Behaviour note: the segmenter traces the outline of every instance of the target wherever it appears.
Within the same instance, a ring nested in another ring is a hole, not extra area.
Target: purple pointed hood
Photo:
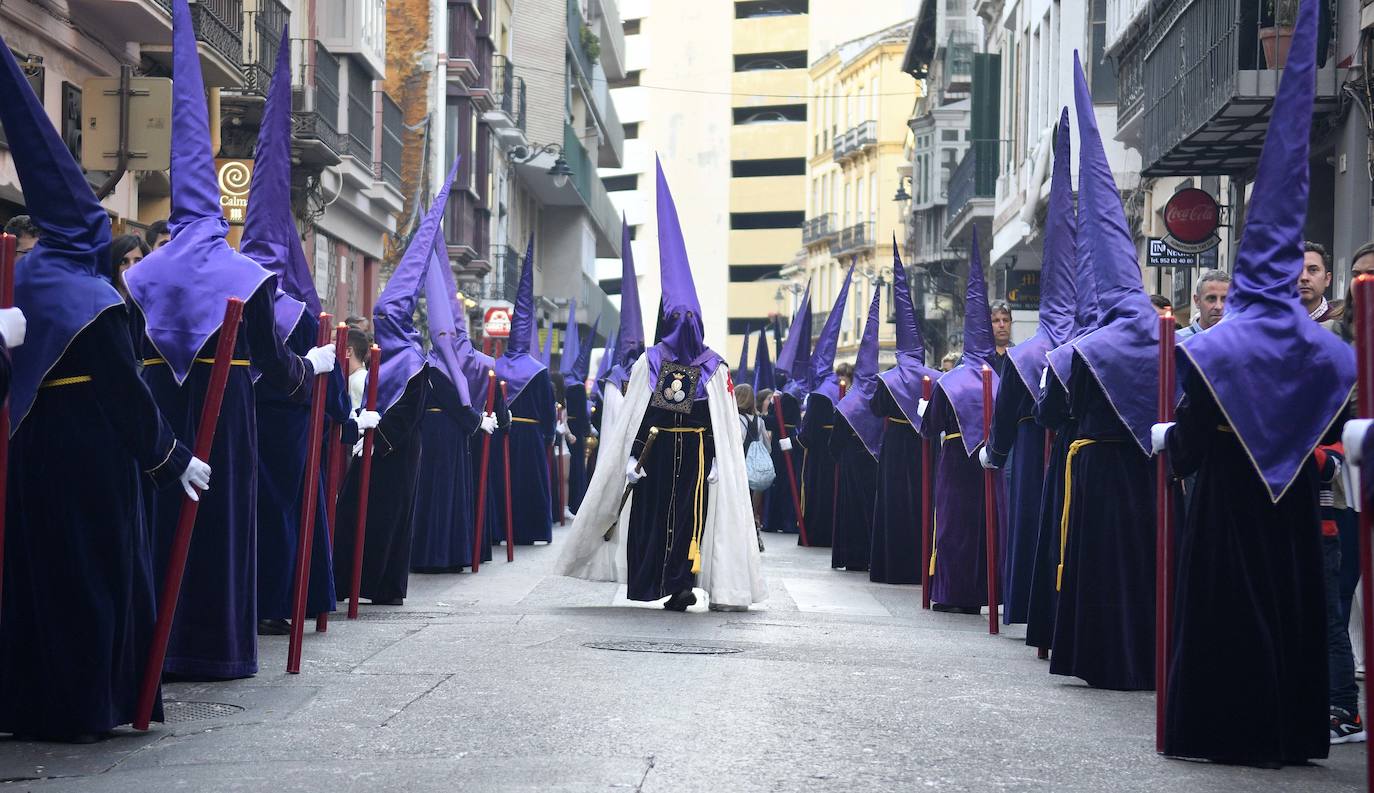
[[[881,289],[874,289],[862,338],[857,352],[852,383],[837,408],[872,456],[876,459],[880,450],[885,420],[873,412],[870,405],[879,383],[878,366]]]
[[[577,355],[573,363],[572,372],[574,379],[571,384],[585,384],[590,374],[590,357],[602,318],[598,316],[591,326],[587,335],[581,340]]]
[[[834,369],[834,365],[840,328],[843,321],[854,270],[853,263],[847,272],[844,282],[812,351],[807,389],[809,393],[818,393],[835,403],[839,402],[839,378]]]
[[[1280,81],[1247,214],[1223,322],[1178,346],[1180,369],[1191,367],[1203,378],[1275,503],[1290,487],[1304,463],[1348,402],[1355,380],[1355,359],[1352,348],[1308,318],[1295,289],[1303,258],[1303,231],[1309,188],[1309,145],[1314,96],[1317,2],[1302,1],[1287,62]],[[1301,362],[1301,376],[1291,376],[1294,362]]]
[[[600,359],[592,388],[592,392],[597,398],[601,398],[603,393],[603,384],[609,381],[618,388],[624,387],[618,382],[612,380],[612,372],[616,369],[615,359],[618,340],[617,336],[618,330],[613,330],[608,337]]]
[[[1074,345],[1078,339],[1096,329],[1098,316],[1098,297],[1095,278],[1088,254],[1088,235],[1078,233],[1078,220],[1075,214],[1075,235],[1073,273],[1070,285],[1076,307],[1072,332],[1068,341],[1047,353],[1048,369],[1061,385],[1067,385],[1071,372],[1073,358],[1075,354]],[[1038,392],[1037,401],[1044,393]]]
[[[535,319],[534,315],[533,270],[534,241],[532,235],[528,242],[519,281],[508,346],[502,356],[497,359],[496,371],[499,379],[507,384],[507,405],[513,403],[534,378],[549,367],[531,353],[531,340],[534,336]]]
[[[747,326],[742,341],[740,361],[738,366],[733,375],[734,379],[738,382],[746,382],[752,380],[752,375],[749,366],[749,342],[752,332]]]
[[[251,199],[244,221],[240,252],[277,276],[274,310],[278,335],[285,340],[290,335],[307,309],[316,317],[322,309],[291,209],[291,160],[292,100],[289,31],[284,29],[260,127],[250,188]]]
[[[546,367],[551,367],[552,361],[552,351],[554,332],[552,324],[552,319],[550,319],[542,344],[542,349],[539,357]],[[539,335],[538,329],[532,326],[531,345],[538,343]]]
[[[774,367],[772,363],[767,341],[767,328],[760,330],[760,336],[756,352],[753,374],[753,386],[756,393],[763,389],[773,389],[777,387]]]
[[[560,359],[560,372],[567,387],[586,380],[579,380],[576,375],[576,363],[581,351],[581,341],[578,325],[575,299],[571,299],[569,303],[568,316]],[[550,337],[552,332],[550,328]]]
[[[1075,52],[1075,100],[1080,132],[1080,163],[1078,217],[1078,234],[1087,237],[1089,261],[1094,270],[1099,296],[1099,328],[1076,341],[1074,348],[1102,389],[1111,405],[1144,454],[1150,449],[1150,429],[1157,417],[1159,319],[1144,289],[1136,249],[1128,229],[1121,199],[1103,148],[1086,79]]]
[[[456,158],[453,166],[375,304],[373,322],[375,342],[381,350],[378,390],[378,411],[384,413],[402,396],[410,380],[424,369],[426,361],[419,334],[413,323],[420,291],[427,288],[430,268],[437,260],[436,242],[442,234],[442,221],[452,184],[456,177],[461,158]]]
[[[627,371],[645,350],[644,328],[629,226],[622,216],[622,266],[620,320],[617,335],[617,361],[621,363]]]
[[[984,440],[982,370],[990,361],[995,350],[991,326],[990,314],[978,236],[975,228],[972,242],[969,274],[966,289],[964,325],[964,349],[961,363],[936,381],[935,388],[944,392],[954,411],[966,454],[971,457]],[[995,371],[992,376],[993,394],[998,390],[998,380]]]
[[[1076,220],[1070,170],[1070,150],[1068,110],[1064,107],[1056,132],[1052,180],[1047,212],[1041,273],[1041,287],[1038,329],[1033,337],[1009,349],[1010,361],[1031,395],[1038,394],[1041,377],[1047,365],[1047,353],[1069,341],[1073,331],[1075,308],[1075,291],[1073,287],[1076,233]]]
[[[812,318],[810,282],[806,289],[789,326],[788,334],[779,354],[775,369],[789,378],[782,391],[802,400],[808,392],[807,384],[809,380],[813,323]]]
[[[894,285],[893,289],[896,318],[897,365],[879,375],[881,380],[908,421],[919,427],[920,417],[918,410],[923,391],[923,378],[929,376],[933,384],[943,373],[926,366],[924,346],[910,291],[909,282],[894,239]]]
[[[447,267],[446,243],[441,235],[437,235],[435,241],[436,259],[445,265],[440,271],[445,280],[445,292],[450,298],[450,313],[455,319],[453,331],[453,345],[459,366],[466,382],[470,406],[477,410],[485,409],[489,380],[488,373],[495,369],[495,359],[475,347],[468,334],[466,310],[458,297],[451,269]]]
[[[454,300],[456,293],[451,270],[446,254],[441,252],[444,246],[441,241],[441,234],[436,234],[431,244],[431,252],[424,283],[430,346],[427,358],[429,364],[443,374],[455,387],[465,405],[472,406],[468,380],[457,344],[457,320],[454,309]]]
[[[39,240],[15,269],[15,303],[29,319],[25,343],[10,352],[12,367],[9,397],[13,431],[19,428],[31,408],[39,387],[75,337],[103,312],[124,303],[104,273],[109,266],[111,235],[109,216],[94,195],[81,170],[47,116],[9,48],[0,39],[0,96],[0,124],[5,130],[29,214],[41,232]]]
[[[706,385],[724,360],[704,343],[703,315],[694,284],[684,239],[675,204],[660,162],[656,161],[657,194],[656,198],[661,282],[660,340],[648,350],[651,382],[657,382],[662,362],[668,360],[687,366],[697,366],[701,372],[696,399],[706,399]]]
[[[225,302],[230,296],[246,300],[265,284],[274,284],[275,276],[253,260],[234,251],[227,242],[228,225],[222,213],[199,56],[187,0],[172,0],[173,40],[173,85],[170,241],[125,273],[125,282],[132,300],[146,319],[146,333],[179,384],[185,380],[197,354],[222,324]]]

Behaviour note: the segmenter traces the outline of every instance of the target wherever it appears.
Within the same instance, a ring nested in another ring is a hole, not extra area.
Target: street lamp
[[[894,196],[893,201],[898,203],[902,203],[910,201],[912,197],[906,188],[906,184],[913,179],[909,176],[902,176],[899,181],[899,186],[898,190]]]
[[[506,157],[509,162],[523,164],[528,163],[544,154],[555,154],[556,158],[553,164],[546,173],[553,177],[553,183],[556,189],[561,189],[566,186],[569,178],[573,173],[566,158],[563,145],[555,143],[538,145],[534,144],[527,146],[516,146],[506,152]]]

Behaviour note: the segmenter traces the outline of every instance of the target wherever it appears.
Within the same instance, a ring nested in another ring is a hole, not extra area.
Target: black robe
[[[1240,764],[1294,764],[1328,756],[1329,741],[1326,610],[1317,471],[1310,458],[1280,502],[1273,504],[1245,452],[1201,379],[1191,375],[1185,382],[1185,398],[1168,441],[1169,459],[1175,476],[1197,475],[1196,485],[1185,523],[1180,527],[1164,750],[1166,754]],[[1339,429],[1327,441],[1339,440]]]
[[[1070,413],[1067,392],[1055,376],[1048,379],[1046,393],[1035,409],[1036,423],[1042,428],[1055,434],[1044,478],[1039,510],[1030,588],[1027,594],[1026,644],[1046,651],[1052,646],[1057,604],[1057,591],[1056,587],[1064,490],[1064,469],[1070,445],[1076,437],[1077,423]]]
[[[1154,684],[1155,580],[1155,465],[1137,444],[1080,358],[1075,356],[1071,398],[1078,421],[1077,437],[1069,449],[1069,501],[1066,542],[1050,666],[1051,673],[1079,677],[1094,687],[1118,690],[1151,690]]]
[[[4,563],[3,610],[0,614],[0,731],[52,739],[105,731],[132,720],[157,608],[151,543],[140,483],[168,488],[169,498],[182,492],[175,484],[192,457],[190,448],[178,442],[139,375],[131,343],[128,316],[122,305],[105,311],[73,340],[39,389],[30,411],[11,439]],[[162,721],[160,696],[155,699],[154,720]]]
[[[271,387],[286,398],[308,404],[313,384],[309,365],[287,349],[277,335],[271,289],[259,288],[245,303],[209,464],[213,471],[211,487],[201,497],[164,669],[169,674],[199,679],[233,679],[257,673],[257,466],[259,458],[255,388],[248,362],[260,374],[259,385]],[[145,343],[143,376],[165,416],[181,438],[195,437],[219,335],[218,331],[207,340],[183,385],[178,386],[168,366],[162,363],[150,341]],[[174,490],[149,494],[156,549],[155,569],[160,589],[183,497]]]
[[[505,541],[506,512],[505,489],[505,451],[507,438],[510,446],[511,509],[515,542],[518,546],[552,541],[552,526],[553,482],[549,465],[549,451],[555,435],[556,424],[553,394],[549,373],[545,370],[536,375],[510,404],[511,424],[494,435],[492,459],[494,484],[499,494],[500,528],[494,541]]]
[[[801,405],[794,395],[778,392],[774,398],[780,401],[788,438],[792,440],[792,451],[784,452],[780,446],[781,437],[778,426],[776,408],[770,409],[764,417],[766,427],[772,439],[771,449],[775,475],[774,485],[765,493],[763,531],[799,534],[796,516],[796,503],[794,499],[801,500],[804,488],[804,471],[805,449],[797,437],[801,422]],[[788,478],[787,457],[792,459],[792,469],[795,481]]]
[[[591,416],[589,410],[589,402],[585,385],[578,383],[567,387],[565,394],[566,423],[574,439],[568,446],[569,456],[567,482],[567,508],[575,514],[579,509],[589,481],[587,466],[587,441],[591,435]]]
[[[835,501],[837,488],[836,463],[829,447],[830,434],[834,427],[836,412],[833,404],[827,397],[814,393],[807,398],[806,409],[798,439],[804,447],[803,486],[804,493],[803,512],[810,547],[831,547],[833,538],[833,529],[837,509]]]
[[[708,400],[694,400],[692,414],[686,415],[650,406],[646,410],[634,441],[632,454],[641,464],[646,476],[635,485],[629,518],[627,544],[628,579],[627,598],[638,601],[652,601],[690,589],[697,581],[688,555],[694,534],[704,523],[708,506],[709,490],[706,480],[714,462],[715,454]],[[658,427],[660,432],[647,458],[641,457],[651,427]]]
[[[374,449],[369,484],[360,597],[372,600],[388,600],[406,597],[410,564],[411,533],[422,444],[420,426],[429,398],[429,370],[428,365],[410,379],[398,400],[384,412],[374,435]],[[361,473],[361,457],[353,457],[341,492],[336,515],[337,521],[334,565],[339,582],[338,593],[341,599],[350,597]]]
[[[476,507],[473,450],[475,444],[480,455],[479,433],[480,413],[467,405],[447,377],[431,368],[429,404],[421,421],[422,447],[413,520],[410,566],[412,571],[426,573],[456,572],[471,565],[474,544],[473,529]],[[490,559],[490,546],[485,544],[483,561]]]
[[[839,478],[836,509],[840,519],[835,523],[832,541],[832,567],[852,571],[865,571],[869,570],[870,538],[874,521],[874,507],[877,489],[878,463],[841,413],[837,414],[829,445],[832,456],[836,459]]]
[[[1014,368],[1007,366],[1009,376],[1001,379],[995,404],[989,455],[992,461],[1002,472],[1005,497],[1003,519],[1004,532],[1003,545],[999,550],[1001,598],[1003,603],[1003,621],[1007,624],[1027,622],[1039,527],[1041,498],[1045,482],[1045,432],[1034,420],[1035,398]]]
[[[880,382],[871,406],[876,414],[887,418],[876,474],[877,485],[870,553],[870,580],[880,583],[913,584],[922,582],[923,557],[921,535],[924,506],[922,499],[922,439],[893,398],[886,385]]]

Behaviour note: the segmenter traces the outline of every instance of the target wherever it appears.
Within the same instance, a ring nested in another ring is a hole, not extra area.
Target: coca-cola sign
[[[1213,197],[1205,191],[1197,188],[1188,188],[1174,194],[1164,206],[1164,225],[1169,235],[1174,241],[1189,246],[1203,245],[1207,247],[1216,239],[1215,233],[1219,223],[1219,206]]]

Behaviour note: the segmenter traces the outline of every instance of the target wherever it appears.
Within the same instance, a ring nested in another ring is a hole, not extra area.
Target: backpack
[[[745,440],[745,464],[749,489],[753,491],[765,491],[771,487],[775,479],[776,475],[770,451],[758,436],[757,428],[759,420],[756,416],[747,421],[747,430]]]

